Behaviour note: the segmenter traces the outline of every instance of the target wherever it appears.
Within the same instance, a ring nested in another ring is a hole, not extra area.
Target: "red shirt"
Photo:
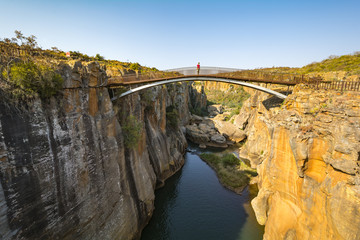
[[[198,64],[197,67],[197,69],[200,69],[200,64]]]

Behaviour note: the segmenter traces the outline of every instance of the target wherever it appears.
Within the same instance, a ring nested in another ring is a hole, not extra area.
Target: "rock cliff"
[[[360,94],[355,92],[348,92],[342,93],[333,91],[315,90],[297,87],[280,107],[274,107],[266,94],[255,94],[244,105],[239,117],[235,119],[235,123],[245,129],[248,136],[247,142],[241,150],[241,156],[250,160],[252,165],[257,168],[259,176],[259,194],[252,202],[258,222],[265,225],[264,239],[360,239],[360,220],[359,216],[360,202],[360,176],[359,172],[360,158]]]
[[[112,103],[107,89],[99,86],[109,80],[105,69],[95,62],[89,63],[76,62],[72,64],[61,64],[60,70],[65,82],[65,87],[76,87],[64,91],[61,95],[45,100],[35,99],[24,112],[1,102],[0,111],[0,239],[136,239],[152,214],[154,198],[154,189],[181,167],[184,160],[183,156],[186,146],[186,141],[178,123],[169,127],[166,121],[166,108],[173,105],[184,124],[189,118],[189,85],[176,84],[167,88],[159,87],[149,90],[152,94],[135,94]],[[141,124],[141,135],[135,148],[129,148],[124,145],[122,124],[128,115],[133,115]]]

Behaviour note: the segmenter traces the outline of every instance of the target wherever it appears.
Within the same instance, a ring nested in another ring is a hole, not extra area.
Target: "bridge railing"
[[[341,91],[359,91],[360,89],[360,82],[358,81],[316,81],[318,82],[313,82],[309,84],[306,84],[306,88],[307,87],[314,89],[334,90]]]
[[[312,77],[305,75],[290,73],[281,73],[251,70],[243,70],[245,71],[240,71],[229,73],[225,73],[219,74],[220,76],[231,77],[239,77],[251,79],[265,80],[268,82],[280,82],[297,84],[300,83],[308,83],[320,81],[323,79],[320,77]]]
[[[124,83],[143,82],[147,80],[151,81],[151,80],[155,79],[159,79],[171,77],[177,77],[182,75],[176,72],[147,72],[143,73],[139,72],[139,73],[130,74],[126,74],[119,76],[114,77],[108,82],[112,84],[112,83],[116,84],[117,83]]]

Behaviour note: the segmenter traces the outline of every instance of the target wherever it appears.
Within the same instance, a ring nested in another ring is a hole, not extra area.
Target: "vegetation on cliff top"
[[[325,59],[320,62],[314,62],[300,68],[280,67],[267,68],[257,69],[254,71],[261,71],[275,73],[280,73],[303,74],[311,74],[331,72],[340,71],[346,71],[348,75],[360,75],[360,52],[358,51],[351,54],[339,56],[332,55]]]
[[[159,70],[155,68],[151,68],[140,65],[139,63],[123,62],[115,60],[106,60],[104,56],[100,55],[99,53],[94,56],[90,56],[86,54],[82,53],[78,51],[69,51],[70,55],[68,57],[66,52],[61,50],[56,47],[52,47],[51,49],[43,49],[39,47],[36,41],[36,37],[33,35],[27,37],[22,34],[21,31],[15,31],[16,37],[10,38],[6,38],[0,39],[0,48],[2,55],[9,55],[10,52],[14,57],[22,58],[24,57],[26,58],[30,56],[33,58],[42,59],[48,59],[60,61],[76,60],[85,61],[97,61],[107,66],[119,67],[122,69],[142,72],[159,72]]]
[[[69,51],[70,56],[67,56],[66,52],[60,50],[56,47],[44,50],[38,46],[35,35],[25,36],[19,31],[15,31],[15,37],[11,38],[6,38],[0,39],[0,92],[2,97],[9,103],[22,101],[27,102],[37,96],[44,98],[50,97],[58,92],[62,88],[63,80],[58,69],[60,63],[71,61],[97,61],[102,65],[116,72],[123,74],[144,74],[151,77],[163,77],[175,75],[177,73],[162,72],[155,68],[151,68],[142,66],[138,63],[122,62],[115,60],[107,60],[99,54],[92,56],[75,51]]]
[[[212,167],[216,172],[221,183],[226,187],[236,192],[236,193],[240,193],[249,183],[251,178],[257,176],[256,170],[248,166],[242,161],[232,154],[227,154],[220,156],[216,154],[210,153],[203,153],[199,155],[201,159],[202,159]]]
[[[5,99],[7,103],[23,101],[27,101],[39,95],[42,98],[48,98],[55,94],[62,88],[63,80],[61,76],[50,62],[36,60],[36,55],[30,54],[31,51],[38,48],[35,36],[26,37],[19,31],[15,31],[16,37],[0,41],[0,49],[1,53],[0,60],[0,82],[1,96]]]

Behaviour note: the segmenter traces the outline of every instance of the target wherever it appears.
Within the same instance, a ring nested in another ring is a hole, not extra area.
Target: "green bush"
[[[202,116],[203,117],[208,115],[207,109],[204,106],[203,108],[199,107],[194,107],[196,108],[189,107],[190,109],[191,114],[194,114],[198,116]]]
[[[244,187],[249,184],[250,178],[257,175],[256,170],[251,168],[244,163],[242,161],[232,154],[219,155],[212,153],[202,153],[199,157],[210,165],[216,172],[219,178],[220,182],[229,188],[237,192],[241,192]]]
[[[233,167],[240,164],[240,159],[239,159],[232,154],[228,154],[224,155],[222,160],[225,167],[229,166]]]
[[[236,113],[237,112],[241,109],[243,102],[250,97],[250,94],[245,91],[244,91],[243,87],[239,86],[240,87],[234,87],[225,92],[226,91],[216,90],[205,90],[207,97],[207,104],[210,105],[216,104],[220,104],[227,108],[230,108],[235,109]]]
[[[40,97],[45,98],[51,97],[55,94],[61,89],[63,84],[63,80],[60,74],[56,73],[54,69],[51,68],[44,65],[37,64],[31,61],[27,62],[19,62],[14,64],[10,66],[9,72],[3,71],[3,77],[7,79],[17,87],[22,89],[29,93],[38,93]]]
[[[103,61],[106,59],[104,57],[99,54],[96,54],[95,59],[95,60],[99,61]]]
[[[141,136],[142,130],[142,124],[137,120],[135,116],[131,115],[129,115],[125,120],[123,124],[122,123],[122,127],[124,138],[124,143],[127,148],[135,148],[137,145]]]
[[[141,70],[141,65],[138,63],[131,63],[129,67],[129,69],[136,71],[137,70]]]
[[[169,126],[171,128],[177,128],[177,127],[179,123],[179,115],[177,110],[174,106],[170,106],[166,108],[166,120],[167,126]]]
[[[206,160],[206,162],[212,163],[212,164],[216,165],[220,163],[220,159],[217,155],[210,153],[201,153],[200,156],[201,159]]]
[[[148,90],[143,90],[140,94],[141,98],[141,102],[142,101],[147,105],[151,105],[153,103],[154,99],[154,94],[152,90],[153,89],[146,89]]]

